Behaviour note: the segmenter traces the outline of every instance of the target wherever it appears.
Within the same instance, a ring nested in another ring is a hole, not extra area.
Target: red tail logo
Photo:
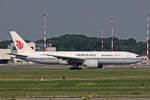
[[[16,41],[16,46],[19,47],[17,48],[21,50],[24,46],[25,45],[21,42],[17,40]]]

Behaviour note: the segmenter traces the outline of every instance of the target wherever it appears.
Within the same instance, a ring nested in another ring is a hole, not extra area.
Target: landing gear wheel
[[[81,70],[83,68],[79,67],[79,64],[78,63],[74,63],[72,66],[74,67],[70,67],[70,70]]]

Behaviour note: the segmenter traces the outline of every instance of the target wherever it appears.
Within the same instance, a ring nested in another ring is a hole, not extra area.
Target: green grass
[[[134,70],[126,69],[88,69],[78,70],[58,69],[1,69],[0,72],[0,97],[80,97],[84,96],[93,95],[93,97],[150,97],[150,69],[138,69]],[[40,81],[41,77],[43,77],[44,81]]]

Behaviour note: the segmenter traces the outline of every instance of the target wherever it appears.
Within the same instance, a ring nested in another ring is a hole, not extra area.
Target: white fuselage
[[[26,60],[35,62],[39,63],[54,64],[68,64],[65,60],[59,59],[58,59],[55,57],[51,55],[66,57],[83,59],[84,61],[83,65],[85,62],[86,64],[86,60],[98,60],[99,63],[104,65],[106,64],[110,65],[108,64],[129,64],[136,63],[142,60],[143,59],[136,54],[128,52],[119,52],[115,51],[117,52],[106,51],[102,52],[92,51],[65,51],[67,52],[63,51],[59,51],[55,52],[35,52],[31,54],[25,54],[29,57],[26,58]],[[47,56],[50,55],[52,56]]]

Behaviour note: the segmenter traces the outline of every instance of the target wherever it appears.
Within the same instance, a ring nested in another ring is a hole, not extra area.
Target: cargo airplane
[[[88,68],[102,68],[104,64],[105,65],[112,65],[129,64],[134,64],[141,61],[143,59],[138,55],[133,53],[127,52],[113,51],[115,52],[109,51],[56,51],[52,52],[42,51],[34,51],[19,35],[14,31],[10,31],[10,33],[14,43],[17,50],[17,53],[11,53],[11,55],[15,55],[16,57],[17,58],[22,59],[28,61],[45,64],[63,64],[72,65],[71,69],[79,69],[79,66],[82,65],[86,66]]]

